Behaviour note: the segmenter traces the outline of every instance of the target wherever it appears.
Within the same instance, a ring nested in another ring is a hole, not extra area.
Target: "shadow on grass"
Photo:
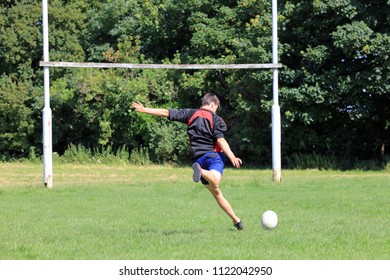
[[[181,235],[192,235],[202,233],[206,232],[203,230],[197,230],[193,229],[191,230],[187,229],[175,230],[176,229],[170,230],[166,230],[148,229],[140,229],[135,231],[138,233],[143,234],[153,234],[166,236]]]

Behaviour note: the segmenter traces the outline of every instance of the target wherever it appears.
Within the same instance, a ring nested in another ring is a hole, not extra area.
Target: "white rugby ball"
[[[265,211],[262,215],[261,224],[264,229],[270,230],[276,228],[276,227],[278,224],[278,218],[277,214],[273,211],[271,210],[267,210],[269,211]]]

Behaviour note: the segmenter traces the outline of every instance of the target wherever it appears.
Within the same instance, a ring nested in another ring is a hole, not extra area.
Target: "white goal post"
[[[52,141],[52,112],[50,106],[50,89],[49,70],[51,67],[78,68],[116,68],[139,69],[190,69],[194,70],[199,69],[273,69],[273,95],[272,118],[272,157],[273,181],[277,183],[281,183],[281,125],[280,110],[278,92],[278,74],[282,64],[278,63],[278,48],[277,25],[277,0],[272,0],[272,63],[258,64],[135,64],[113,63],[75,62],[69,62],[49,61],[48,11],[48,0],[42,0],[43,32],[43,61],[40,62],[40,66],[44,68],[44,107],[42,111],[43,127],[43,153],[44,175],[44,186],[48,188],[53,188]]]

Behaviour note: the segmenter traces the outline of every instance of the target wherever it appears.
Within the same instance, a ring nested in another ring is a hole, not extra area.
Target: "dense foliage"
[[[376,162],[379,167],[389,158],[390,115],[390,0],[364,0],[298,1],[279,1],[279,40],[280,62],[284,65],[280,72],[280,98],[282,118],[282,163],[291,167],[321,167],[352,168],[365,161]],[[84,147],[93,151],[120,151],[127,150],[128,154],[146,154],[153,162],[183,162],[189,159],[185,126],[145,115],[136,114],[130,107],[131,100],[140,100],[149,106],[170,108],[199,106],[200,97],[208,90],[217,93],[223,103],[219,113],[226,121],[230,129],[226,136],[233,149],[246,163],[269,166],[271,162],[271,134],[272,70],[183,70],[63,69],[58,68],[50,70],[51,86],[51,107],[53,111],[53,149],[62,156],[69,147]],[[50,0],[49,7],[50,61],[84,61],[124,63],[271,63],[271,0],[265,0],[142,0]],[[0,5],[0,160],[41,155],[42,143],[43,74],[39,62],[42,58],[42,43],[41,0],[5,0]]]

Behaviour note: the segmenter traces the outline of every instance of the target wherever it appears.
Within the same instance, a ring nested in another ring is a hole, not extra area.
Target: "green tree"
[[[0,160],[5,160],[15,158],[28,156],[30,149],[30,136],[33,132],[34,126],[33,120],[31,118],[31,109],[27,106],[29,99],[27,92],[29,85],[21,84],[17,83],[13,80],[4,75],[0,77]]]
[[[13,76],[22,80],[28,80],[34,78],[33,66],[40,60],[42,51],[41,35],[40,31],[41,23],[41,6],[34,1],[18,1],[14,3],[7,3],[0,5],[0,73]]]
[[[7,151],[13,156],[24,156],[28,150],[34,146],[40,151],[42,140],[41,111],[43,107],[43,85],[42,69],[38,66],[42,56],[42,12],[41,3],[33,0],[24,0],[20,1],[8,1],[0,4],[0,74],[4,82],[1,94],[6,97],[2,99],[4,114],[8,115],[6,100],[19,100],[18,110],[11,114],[25,121],[17,122],[4,126],[4,130],[13,129],[15,134],[22,133],[24,141],[21,137],[14,143],[5,140],[10,138],[9,134],[2,134],[1,146],[3,151]],[[50,58],[56,60],[83,60],[84,55],[79,39],[79,30],[83,28],[85,16],[84,10],[87,6],[84,1],[75,1],[55,0],[49,2],[50,23],[49,28]],[[51,70],[51,77],[55,80],[57,76],[62,76],[68,71],[60,70]],[[12,93],[12,99],[8,99]],[[18,123],[20,127],[16,127]]]
[[[301,167],[312,156],[315,160],[311,166],[317,166],[327,158],[339,161],[342,168],[353,167],[356,160],[386,159],[388,155],[389,136],[389,29],[390,4],[388,0],[375,0],[285,1],[279,0],[280,61],[284,66],[280,73],[280,99],[282,114],[282,148],[284,164],[299,161]],[[135,114],[128,108],[131,100],[140,100],[150,106],[163,107],[196,107],[202,95],[208,91],[218,93],[223,105],[219,114],[224,117],[230,128],[227,136],[233,148],[246,162],[269,166],[271,162],[271,134],[272,72],[264,70],[178,70],[68,69],[53,68],[50,72],[52,96],[54,150],[63,153],[71,143],[91,148],[120,149],[125,146],[135,151],[150,151],[152,160],[180,161],[185,145],[178,137],[182,128]],[[85,1],[54,0],[49,2],[50,59],[64,61],[100,61],[118,63],[268,63],[272,60],[271,13],[271,0],[202,1],[198,0],[99,0]],[[8,1],[0,2],[0,62],[1,92],[0,107],[3,115],[0,145],[3,153],[10,157],[24,156],[31,145],[41,150],[41,112],[43,105],[43,84],[42,69],[38,65],[42,57],[42,38],[41,3],[33,0]],[[166,143],[172,139],[178,140],[176,149]],[[10,108],[15,105],[17,109],[9,115]]]
[[[379,155],[384,158],[384,148],[389,139],[387,116],[383,107],[389,107],[389,77],[388,72],[389,62],[388,47],[389,25],[387,20],[390,9],[388,1],[358,1],[334,0],[332,1],[293,1],[283,2],[281,21],[282,63],[286,66],[282,72],[282,87],[281,91],[284,120],[284,147],[285,155],[297,152],[309,154],[314,153],[325,155],[333,155],[353,161],[357,158],[363,160],[374,158]],[[377,13],[378,8],[383,12]]]

